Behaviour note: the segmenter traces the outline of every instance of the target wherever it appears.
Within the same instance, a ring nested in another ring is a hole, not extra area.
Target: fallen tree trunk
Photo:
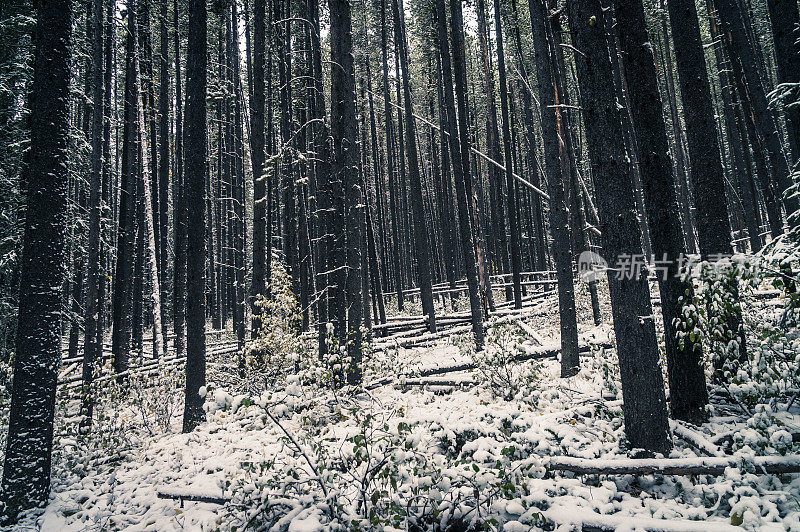
[[[674,475],[722,475],[727,467],[739,467],[742,459],[734,457],[707,457],[666,459],[612,459],[608,460],[567,457],[552,457],[545,467],[550,471],[568,471],[580,474],[615,475],[647,475],[651,474]],[[757,473],[773,474],[800,473],[800,455],[788,455],[786,456],[758,456],[751,459]]]
[[[223,505],[230,501],[230,497],[225,497],[221,495],[212,495],[165,489],[157,490],[157,497],[160,499],[180,500],[180,507],[183,509],[184,501],[209,503]]]
[[[561,506],[542,511],[542,516],[547,520],[556,525],[580,525],[583,531],[614,531],[620,529],[626,529],[645,530],[651,532],[693,532],[697,531],[718,532],[741,531],[742,529],[723,522],[697,521],[662,519],[624,515],[604,515],[571,506]]]

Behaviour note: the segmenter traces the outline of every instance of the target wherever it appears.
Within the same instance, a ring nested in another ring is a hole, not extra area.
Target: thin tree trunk
[[[142,199],[145,211],[145,227],[141,228],[147,231],[146,239],[147,253],[150,259],[148,263],[152,295],[153,337],[153,350],[152,355],[154,359],[159,359],[163,356],[164,340],[161,317],[160,285],[159,281],[156,249],[155,222],[155,214],[152,208],[152,204],[148,200],[151,196],[151,176],[147,150],[146,151],[143,141],[140,145],[140,151],[142,175],[141,176],[143,191]],[[144,94],[139,91],[140,97],[137,101],[137,120],[140,138],[144,139],[146,134],[144,121],[145,115],[143,106]]]
[[[252,240],[253,252],[251,308],[252,308],[251,337],[255,338],[261,328],[261,310],[256,303],[258,298],[265,295],[266,230],[266,186],[264,174],[265,144],[265,125],[264,121],[265,101],[265,80],[264,76],[266,52],[266,42],[265,19],[266,12],[265,0],[254,0],[253,7],[254,11],[253,20],[254,29],[253,40],[253,81],[251,113],[251,135],[252,139],[251,156],[253,179],[253,225]]]
[[[169,42],[167,26],[167,10],[168,0],[161,0],[160,26],[159,81],[159,137],[160,147],[158,181],[159,191],[158,225],[160,229],[158,246],[161,263],[159,271],[161,284],[162,324],[167,322],[167,300],[168,296],[167,269],[169,251],[168,246],[168,203],[170,172],[170,118],[169,59]]]
[[[732,61],[735,74],[744,79],[751,101],[756,128],[760,134],[764,138],[775,182],[778,199],[782,201],[789,217],[800,208],[800,200],[795,197],[784,197],[785,191],[793,185],[783,148],[777,123],[772,112],[768,107],[768,102],[753,43],[748,37],[741,10],[736,0],[715,0],[723,31],[729,40],[732,52],[737,56],[740,62]]]
[[[102,352],[102,337],[98,337],[98,316],[102,302],[98,299],[99,285],[105,281],[100,277],[101,263],[101,219],[104,119],[103,33],[103,0],[92,0],[94,22],[92,47],[93,69],[93,99],[94,113],[92,119],[92,153],[89,201],[89,222],[87,272],[84,323],[84,354],[82,371],[83,393],[81,409],[83,428],[91,425],[93,401],[91,388],[93,383],[95,366]],[[108,69],[112,65],[105,65]]]
[[[463,166],[462,149],[468,149],[468,145],[462,146],[456,123],[456,107],[453,95],[453,73],[451,69],[447,29],[446,11],[444,0],[436,0],[436,10],[439,50],[441,59],[442,77],[450,155],[455,183],[459,220],[460,238],[469,294],[472,327],[477,350],[482,348],[484,339],[483,320],[473,239],[470,219],[469,194],[467,188],[467,177]]]
[[[113,322],[112,345],[113,367],[116,373],[120,373],[127,370],[131,340],[131,314],[132,310],[131,297],[132,292],[135,232],[135,183],[137,151],[134,90],[138,82],[133,60],[137,50],[137,37],[134,2],[129,7],[127,43],[126,48],[126,76],[124,96],[124,113],[121,179],[119,197],[116,271],[114,277],[112,318]]]
[[[579,370],[578,337],[573,275],[570,248],[571,238],[568,215],[566,204],[563,177],[568,170],[565,150],[561,139],[565,132],[563,128],[563,114],[559,106],[560,100],[554,75],[553,54],[550,44],[546,15],[547,11],[544,0],[529,0],[530,17],[532,22],[532,34],[539,86],[543,142],[544,142],[548,190],[550,199],[550,223],[552,238],[552,253],[555,263],[558,285],[559,309],[561,336],[561,374],[565,377],[574,375]]]
[[[331,133],[333,140],[333,154],[332,177],[341,190],[336,192],[340,197],[344,196],[344,219],[346,226],[346,258],[339,274],[339,282],[346,281],[347,309],[347,324],[346,337],[340,337],[340,345],[346,346],[349,359],[345,371],[347,384],[356,385],[361,382],[362,374],[361,368],[362,282],[360,248],[361,237],[360,210],[364,207],[358,176],[359,153],[358,155],[352,32],[351,9],[349,0],[329,0],[330,14],[331,60],[338,67],[331,70]]]
[[[393,0],[393,8],[395,37],[400,53],[400,61],[403,73],[403,96],[406,122],[405,126],[406,142],[405,141],[411,189],[411,200],[413,212],[414,234],[416,247],[417,273],[423,310],[423,314],[428,315],[428,327],[430,332],[436,332],[435,310],[433,301],[428,237],[423,200],[422,185],[419,170],[419,162],[415,124],[409,79],[410,75],[408,54],[402,14],[399,7],[400,0]]]
[[[515,181],[513,174],[513,168],[509,114],[509,104],[508,85],[506,79],[505,59],[502,32],[500,18],[500,8],[498,0],[495,0],[495,29],[498,61],[499,78],[501,101],[501,110],[503,134],[504,158],[506,179],[510,238],[511,266],[515,308],[522,308],[521,273],[522,267],[519,240],[519,229]]]
[[[790,0],[767,0],[777,63],[778,83],[800,83],[800,49],[798,49],[796,31],[800,19],[797,2]],[[793,102],[783,102],[786,116],[786,125],[789,143],[795,163],[800,157],[800,109],[796,106],[785,105]]]
[[[175,122],[176,170],[173,182],[173,214],[174,236],[173,319],[174,344],[176,356],[182,356],[186,350],[186,288],[187,266],[187,220],[188,212],[185,195],[183,145],[184,147],[181,70],[179,14],[179,7],[178,0],[174,0],[174,23],[175,77],[176,97]]]

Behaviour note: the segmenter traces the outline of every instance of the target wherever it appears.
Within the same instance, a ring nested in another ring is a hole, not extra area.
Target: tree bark
[[[189,29],[187,51],[186,148],[185,159],[185,202],[193,206],[187,216],[187,291],[186,312],[187,334],[186,383],[183,422],[183,432],[189,432],[206,419],[200,389],[205,386],[205,304],[204,300],[205,282],[205,244],[204,240],[205,224],[205,180],[207,160],[206,116],[207,52],[207,13],[205,0],[189,0]]]
[[[413,108],[410,85],[410,75],[408,54],[403,19],[399,6],[400,0],[393,0],[393,7],[395,38],[400,52],[400,59],[403,75],[403,97],[406,121],[405,126],[406,148],[410,181],[417,263],[417,274],[423,310],[428,317],[428,327],[431,332],[436,332],[435,310],[433,301],[429,249],[428,231],[426,222],[420,174],[416,134],[416,125],[413,113]]]
[[[5,519],[13,524],[20,511],[43,506],[47,503],[50,489],[51,457],[58,368],[61,356],[60,336],[62,287],[65,276],[68,179],[69,95],[72,11],[71,0],[56,0],[38,3],[32,87],[29,101],[31,134],[27,179],[27,209],[20,266],[20,288],[17,336],[7,442],[2,482],[2,499]]]
[[[329,0],[331,43],[331,60],[336,67],[331,70],[331,133],[333,141],[333,155],[332,174],[335,186],[339,186],[342,190],[336,193],[345,198],[344,213],[346,240],[346,263],[340,265],[339,282],[346,282],[347,308],[347,323],[346,336],[339,337],[340,345],[347,347],[348,361],[344,370],[347,384],[355,385],[361,382],[361,348],[362,303],[361,290],[362,283],[360,250],[361,236],[360,211],[363,207],[363,203],[358,171],[359,161],[355,97],[355,82],[353,54],[351,8],[349,0]]]
[[[800,19],[797,2],[790,0],[767,0],[777,63],[778,83],[800,83],[800,49],[798,49],[796,31]],[[800,110],[795,106],[787,106],[788,102],[784,102],[786,118],[787,131],[790,148],[795,162],[800,158]]]
[[[477,349],[482,348],[484,339],[483,320],[479,290],[476,260],[470,220],[469,193],[467,187],[467,176],[463,164],[462,149],[469,150],[469,144],[462,146],[456,122],[456,107],[453,95],[453,73],[451,68],[447,29],[446,11],[444,0],[436,0],[436,12],[438,35],[438,43],[441,61],[442,77],[450,157],[453,169],[458,209],[460,240],[466,273],[469,294],[473,333]]]
[[[672,417],[697,424],[707,419],[706,408],[708,401],[701,344],[686,337],[683,349],[679,345],[674,321],[682,316],[685,305],[692,302],[693,284],[680,278],[679,259],[687,253],[681,226],[669,152],[669,146],[653,53],[649,38],[642,0],[617,0],[615,8],[620,46],[630,101],[641,175],[651,240],[656,261],[666,261],[659,266],[667,270],[656,271],[661,295]]]
[[[498,63],[501,104],[505,172],[506,178],[509,226],[510,234],[511,265],[514,301],[515,308],[522,308],[521,276],[522,266],[519,239],[519,228],[515,180],[513,176],[513,167],[511,141],[511,132],[509,120],[509,105],[508,84],[506,79],[505,56],[502,33],[499,1],[495,0],[495,29]]]
[[[633,188],[628,171],[628,161],[622,141],[623,136],[621,118],[615,93],[612,68],[606,45],[606,29],[600,0],[568,0],[567,4],[573,44],[581,52],[575,54],[583,105],[583,112],[590,158],[593,167],[603,243],[603,256],[609,265],[615,265],[623,255],[632,256],[642,253]],[[625,433],[631,447],[667,454],[672,448],[669,429],[665,394],[659,362],[655,326],[646,275],[615,275],[609,271],[608,277],[623,393]]]
[[[184,167],[183,147],[184,143],[182,99],[179,11],[178,0],[174,0],[174,26],[175,70],[175,99],[176,103],[175,116],[175,138],[176,154],[175,175],[173,181],[173,209],[174,243],[173,310],[173,330],[175,337],[174,343],[176,356],[184,356],[186,345],[186,303],[187,251],[187,221],[188,211],[185,198]]]
[[[132,308],[131,299],[133,279],[134,246],[135,238],[135,182],[137,151],[137,135],[134,92],[138,82],[134,64],[134,57],[137,52],[137,38],[135,8],[135,1],[128,8],[128,30],[126,48],[126,76],[124,94],[124,113],[121,179],[118,212],[117,259],[114,280],[112,318],[113,322],[112,343],[113,371],[120,373],[127,370],[131,338],[131,316]]]
[[[687,131],[687,140],[694,192],[694,197],[703,199],[696,202],[698,238],[701,256],[706,260],[715,256],[732,254],[731,237],[725,193],[724,178],[709,82],[695,3],[691,0],[671,0],[668,4],[677,63]],[[733,313],[727,326],[738,339],[740,356],[744,358],[746,351],[741,313]],[[734,284],[728,288],[732,298],[738,299],[738,289]]]
[[[539,89],[543,140],[544,144],[548,191],[550,198],[550,226],[553,239],[552,252],[555,264],[558,283],[559,305],[562,350],[561,361],[561,374],[565,377],[574,375],[579,369],[577,320],[576,315],[572,261],[570,250],[571,237],[564,188],[564,173],[568,171],[565,148],[560,138],[565,132],[563,128],[563,115],[559,106],[560,102],[553,70],[553,55],[548,37],[547,12],[544,0],[529,0],[529,6]]]
[[[795,197],[784,197],[785,191],[793,185],[780,136],[780,132],[774,115],[769,108],[765,90],[754,45],[748,36],[741,10],[736,0],[715,0],[719,17],[730,44],[732,53],[739,58],[739,62],[732,61],[736,75],[744,79],[751,101],[756,128],[764,139],[775,181],[778,199],[782,200],[788,218],[800,208],[800,200]]]
[[[265,294],[266,228],[266,186],[264,174],[265,144],[265,125],[264,121],[265,101],[265,80],[264,76],[266,52],[265,14],[266,9],[265,0],[254,0],[253,5],[254,12],[253,17],[253,80],[251,116],[251,132],[252,140],[251,157],[253,176],[253,225],[252,240],[253,252],[251,308],[252,306],[251,337],[256,338],[261,327],[261,311],[256,303],[257,299]]]

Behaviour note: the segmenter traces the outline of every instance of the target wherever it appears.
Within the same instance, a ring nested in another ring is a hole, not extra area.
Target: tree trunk
[[[265,293],[266,231],[266,186],[264,174],[265,144],[265,125],[264,121],[265,101],[265,80],[264,76],[266,52],[265,11],[265,0],[254,0],[253,7],[254,11],[253,18],[254,31],[253,36],[253,94],[251,110],[251,134],[252,140],[251,157],[253,176],[253,234],[252,285],[251,304],[252,310],[251,337],[256,338],[261,327],[261,311],[255,301]]]
[[[131,316],[132,308],[131,299],[133,279],[134,246],[135,238],[135,183],[137,151],[137,134],[134,93],[137,82],[137,74],[134,68],[134,58],[138,48],[134,3],[132,1],[128,13],[128,30],[126,48],[126,75],[124,97],[124,113],[121,179],[119,197],[116,271],[114,277],[112,318],[113,322],[112,346],[113,366],[116,373],[127,371],[131,338]]]
[[[205,179],[207,160],[206,116],[207,52],[207,14],[205,0],[189,0],[189,28],[187,54],[186,145],[185,162],[185,203],[192,206],[187,215],[187,289],[186,312],[187,338],[186,383],[183,422],[183,432],[189,432],[206,419],[200,389],[205,386],[205,304],[204,300],[205,280],[205,244],[204,240],[205,224]]]
[[[788,216],[800,209],[800,201],[797,197],[789,198],[784,197],[785,191],[793,185],[783,148],[777,123],[773,114],[769,108],[765,90],[754,46],[748,36],[740,8],[736,0],[715,0],[723,31],[729,40],[732,53],[739,58],[739,62],[732,61],[735,74],[744,79],[753,109],[753,115],[758,132],[764,138],[775,182],[778,199],[782,200]]]
[[[672,415],[676,418],[698,424],[707,419],[706,408],[708,401],[701,344],[687,337],[682,349],[678,344],[675,320],[683,316],[684,302],[692,304],[693,284],[680,278],[679,259],[687,253],[680,223],[666,128],[652,48],[648,46],[649,38],[642,0],[617,0],[615,8],[619,38],[638,149],[638,155],[651,240],[656,259],[659,263],[656,273],[660,287]]]
[[[346,382],[350,385],[360,384],[362,375],[361,366],[362,285],[360,247],[361,238],[360,209],[364,208],[358,174],[359,154],[358,154],[352,33],[351,8],[349,0],[329,0],[330,16],[331,60],[338,67],[331,70],[331,133],[333,141],[332,177],[335,185],[342,189],[337,194],[345,197],[346,251],[345,264],[338,265],[344,273],[338,274],[339,282],[346,281],[347,309],[347,325],[346,336],[339,337],[340,345],[347,347]]]
[[[441,59],[442,77],[450,157],[454,176],[458,210],[460,237],[469,294],[473,333],[477,349],[481,349],[484,341],[483,320],[474,247],[470,219],[469,194],[467,188],[467,175],[463,166],[462,149],[469,149],[467,145],[462,146],[456,123],[456,108],[453,95],[453,73],[451,69],[447,29],[446,11],[444,0],[436,0],[436,10],[439,50]]]
[[[386,0],[381,0],[381,34],[382,56],[382,82],[383,86],[387,157],[389,182],[389,205],[392,229],[392,241],[395,288],[398,310],[402,312],[404,307],[403,280],[401,262],[399,218],[399,208],[397,196],[396,175],[396,167],[394,149],[394,127],[388,76],[388,45],[386,14]]]
[[[511,132],[509,122],[509,104],[508,85],[506,79],[505,59],[501,24],[500,19],[500,4],[495,0],[495,28],[501,101],[501,111],[503,135],[504,158],[507,192],[508,212],[510,236],[511,266],[515,308],[522,308],[521,273],[522,268],[519,241],[519,234],[517,204],[515,182],[513,175],[513,167],[511,141]]]
[[[140,178],[142,182],[143,192],[142,200],[144,204],[145,214],[145,227],[141,228],[147,231],[146,239],[147,253],[150,259],[148,263],[152,294],[153,340],[152,344],[153,348],[152,355],[154,359],[159,359],[163,356],[164,340],[161,318],[160,286],[158,272],[156,239],[155,232],[155,214],[152,208],[152,203],[147,199],[151,197],[151,176],[147,151],[142,142],[140,146],[140,153],[142,174]],[[141,97],[137,101],[137,119],[140,138],[144,139],[146,134],[144,121],[145,115],[143,106],[144,94],[140,92]]]
[[[558,282],[559,308],[562,350],[561,359],[561,374],[565,377],[574,375],[579,369],[577,320],[576,315],[572,261],[570,250],[571,236],[565,198],[563,175],[569,170],[564,146],[560,139],[565,132],[563,128],[563,114],[559,106],[560,102],[553,70],[553,54],[550,46],[547,23],[547,10],[543,0],[529,0],[529,5],[534,49],[536,60],[541,112],[543,142],[544,142],[548,190],[550,198],[550,226],[553,239],[552,250]]]
[[[633,188],[628,171],[628,161],[622,141],[623,135],[620,110],[616,99],[611,61],[607,53],[605,23],[600,0],[567,0],[573,44],[581,52],[575,54],[590,158],[593,166],[603,242],[603,256],[609,265],[616,265],[622,255],[632,256],[642,253]],[[659,362],[655,326],[646,275],[609,275],[608,277],[623,392],[625,433],[631,447],[667,454],[672,447],[670,437],[665,394]]]
[[[428,231],[426,223],[420,174],[415,124],[409,79],[410,75],[408,54],[403,19],[399,6],[400,0],[393,0],[394,30],[395,37],[400,53],[400,60],[403,73],[403,96],[406,121],[405,125],[406,147],[411,188],[411,200],[413,212],[414,234],[416,247],[417,273],[423,310],[423,314],[428,315],[428,327],[430,332],[436,333],[435,309],[433,301],[429,250]]]
[[[71,0],[57,0],[38,4],[32,87],[29,101],[31,134],[29,161],[27,171],[27,205],[22,253],[19,267],[20,287],[17,337],[7,442],[2,482],[2,497],[5,518],[12,523],[21,511],[44,506],[49,501],[51,457],[58,368],[61,356],[60,333],[61,302],[66,260],[65,247],[67,220],[69,109],[72,4]]]
[[[693,0],[673,0],[668,3],[682,96],[695,198],[703,198],[696,203],[700,255],[706,260],[715,256],[732,254],[731,237],[725,193],[724,178],[710,89],[696,8]],[[739,341],[740,356],[744,358],[746,351],[741,313],[733,312],[727,326],[735,335],[730,339]],[[732,299],[738,299],[738,288],[733,284],[729,289]]]
[[[798,47],[795,32],[800,20],[797,2],[790,0],[767,0],[777,63],[778,83],[800,83],[800,51]],[[786,117],[786,124],[790,148],[795,162],[800,158],[800,109],[794,106],[785,105],[793,102],[784,102]]]
[[[175,337],[174,343],[176,356],[183,356],[186,350],[186,287],[187,265],[187,220],[188,212],[185,195],[183,146],[184,142],[182,100],[179,11],[178,0],[174,0],[174,29],[176,106],[175,119],[176,172],[173,181],[173,210],[174,244],[173,309],[173,330]]]
[[[160,26],[159,81],[159,141],[160,145],[158,182],[159,190],[158,194],[159,198],[158,225],[160,229],[158,246],[161,263],[159,271],[161,284],[162,324],[167,322],[167,268],[169,252],[168,245],[168,203],[170,171],[170,119],[169,60],[169,42],[167,26],[167,0],[161,0]]]

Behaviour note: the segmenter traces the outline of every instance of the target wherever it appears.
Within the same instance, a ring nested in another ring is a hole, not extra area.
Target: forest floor
[[[727,458],[730,462],[721,474],[583,474],[553,470],[560,457],[584,458],[599,469],[635,455],[624,439],[618,369],[611,325],[593,326],[583,284],[578,298],[581,345],[587,346],[578,375],[563,379],[555,357],[515,362],[512,357],[559,349],[557,301],[553,295],[535,302],[514,319],[498,320],[489,329],[486,349],[475,354],[467,333],[454,334],[417,347],[384,347],[369,354],[364,388],[336,392],[307,384],[306,377],[290,374],[276,379],[280,384],[258,394],[235,387],[233,353],[209,361],[209,384],[206,396],[207,422],[188,435],[180,432],[182,398],[180,372],[171,371],[148,377],[118,402],[112,389],[93,437],[70,436],[69,419],[75,407],[67,396],[60,397],[52,498],[45,512],[24,522],[41,530],[195,530],[240,529],[283,530],[495,530],[635,530],[800,530],[800,474],[766,475],[754,466],[754,456],[797,453],[791,434],[800,432],[800,405],[747,408],[713,395],[709,421],[698,428],[672,422],[674,450],[655,465]],[[610,323],[607,293],[601,293],[604,317]],[[472,365],[467,371],[443,372],[445,367]]]

